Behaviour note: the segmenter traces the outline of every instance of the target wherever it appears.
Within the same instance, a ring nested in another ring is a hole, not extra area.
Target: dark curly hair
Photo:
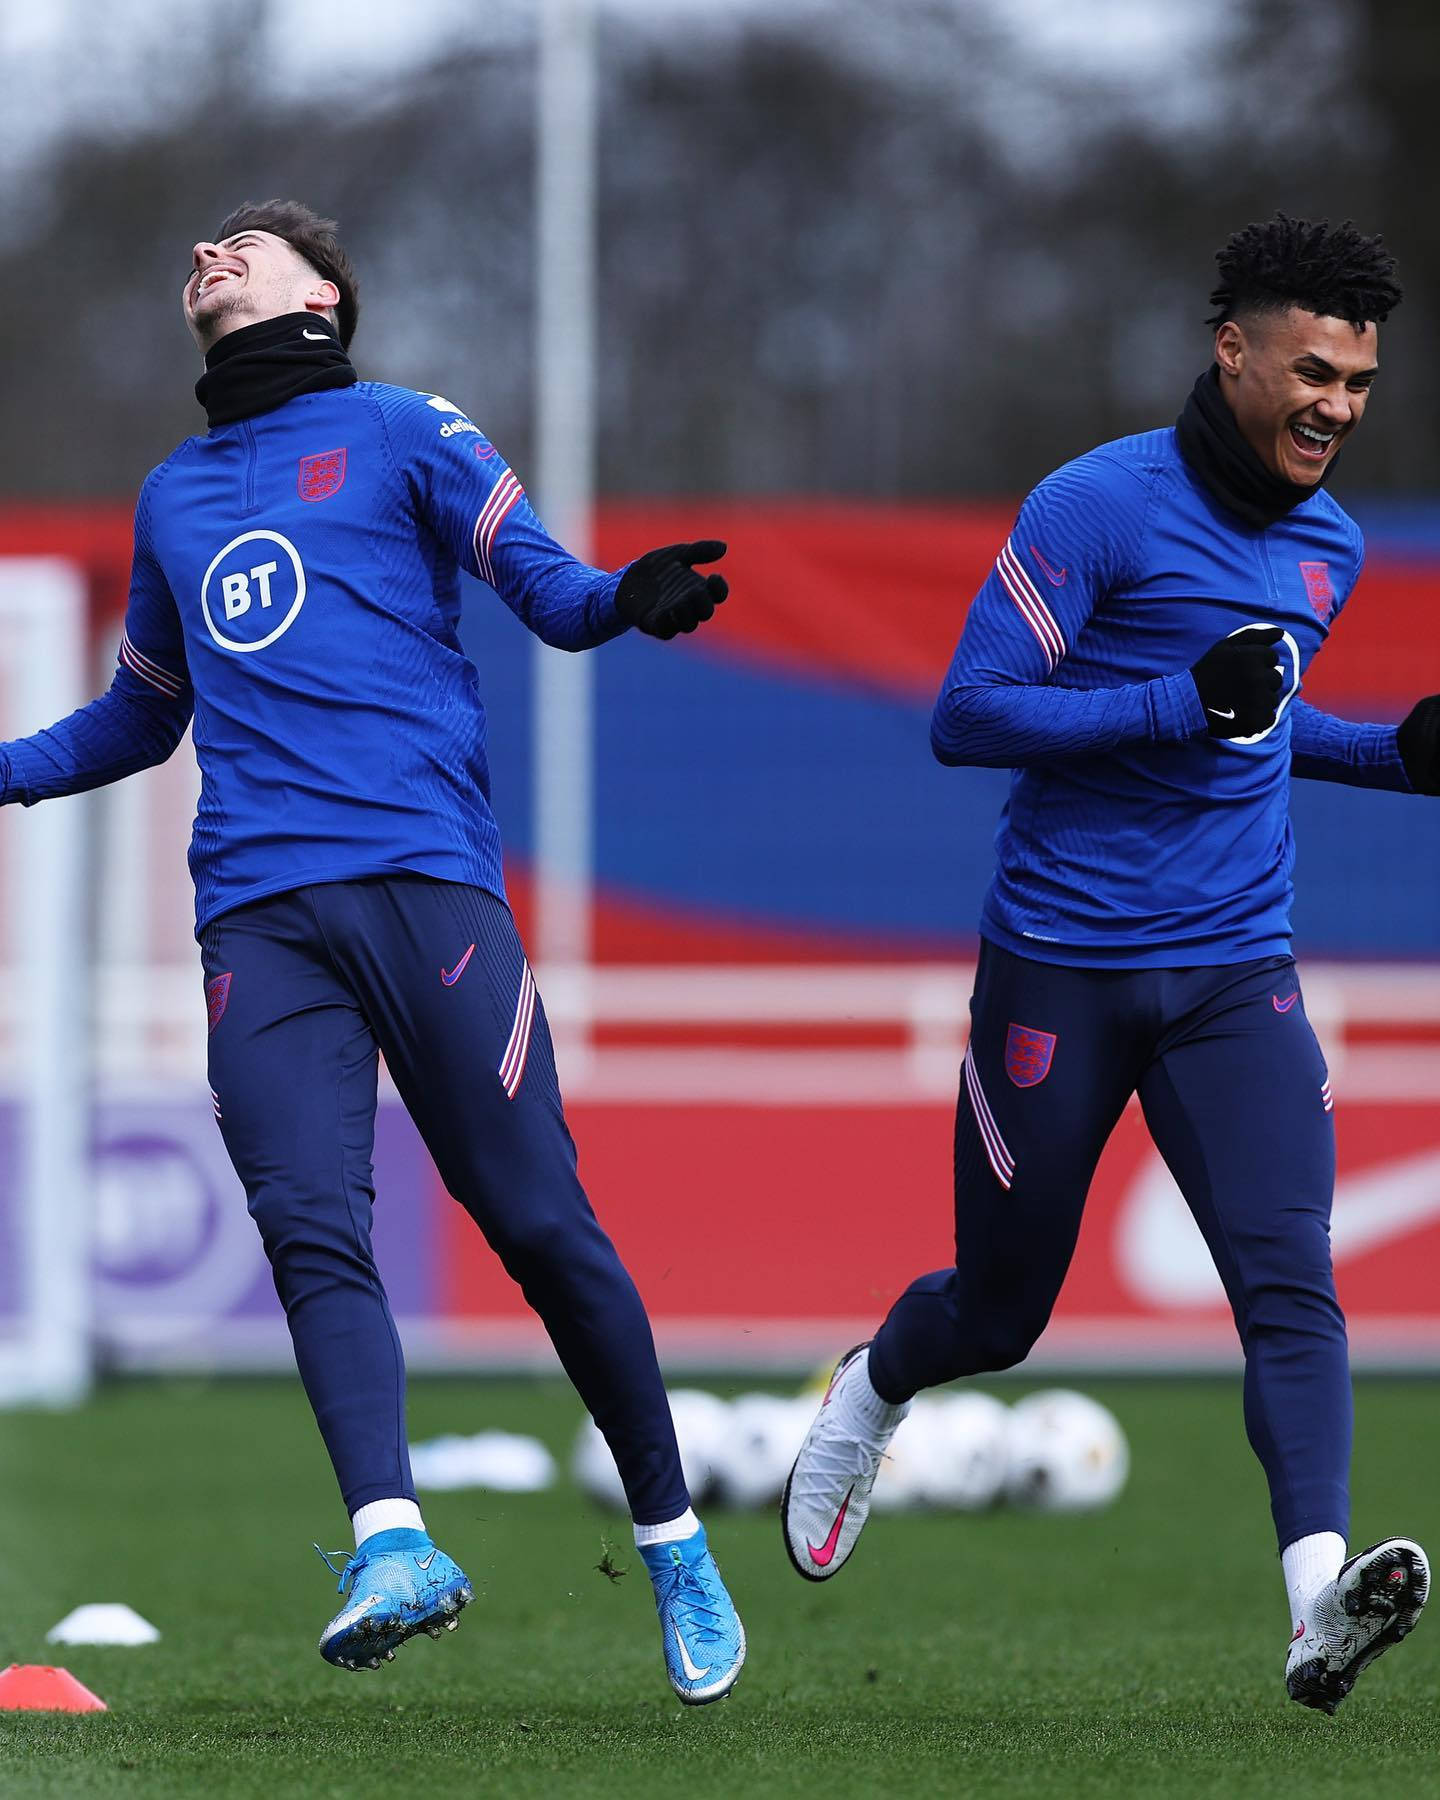
[[[337,327],[342,347],[348,348],[358,321],[359,303],[355,271],[337,236],[337,222],[320,216],[299,201],[277,198],[261,202],[244,202],[228,214],[215,233],[217,243],[245,231],[267,231],[285,240],[318,274],[336,284],[340,297],[335,309]]]
[[[1295,306],[1319,315],[1345,319],[1359,328],[1368,321],[1383,322],[1402,298],[1395,260],[1379,235],[1367,238],[1348,220],[1338,226],[1292,218],[1280,211],[1269,220],[1245,225],[1215,254],[1221,280],[1209,298],[1217,311],[1206,323],[1214,328],[1238,315],[1281,312]]]

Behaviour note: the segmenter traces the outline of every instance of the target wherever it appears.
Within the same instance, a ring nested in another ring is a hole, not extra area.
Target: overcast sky
[[[141,123],[155,102],[133,75],[188,33],[206,0],[0,0],[0,151],[15,168],[79,120],[124,132]],[[1126,92],[1139,110],[1161,112],[1182,127],[1205,106],[1205,84],[1196,78],[1209,52],[1232,28],[1241,0],[1209,0],[1201,7],[1162,6],[1148,0],[994,0],[950,0],[956,11],[981,16],[1015,48],[1017,63],[1050,75],[1067,72]],[[265,59],[277,93],[358,91],[454,48],[521,43],[532,35],[540,0],[404,0],[344,0],[268,0]],[[733,30],[758,17],[784,15],[825,25],[828,0],[598,0],[601,17]],[[999,130],[1009,117],[1023,136],[1024,92],[991,96]],[[872,14],[867,36],[883,49],[884,9]]]

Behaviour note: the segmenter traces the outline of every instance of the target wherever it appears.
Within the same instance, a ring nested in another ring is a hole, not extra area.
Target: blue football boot
[[[683,1704],[700,1705],[728,1696],[739,1676],[747,1653],[744,1629],[711,1555],[703,1527],[685,1540],[639,1547],[654,1587],[669,1681]]]
[[[339,1574],[339,1591],[349,1603],[332,1619],[319,1640],[320,1653],[330,1664],[352,1670],[378,1668],[382,1660],[393,1660],[396,1648],[422,1631],[435,1638],[457,1627],[459,1612],[473,1599],[473,1589],[463,1571],[420,1530],[397,1528],[371,1534],[338,1570],[330,1556],[319,1552],[333,1573]]]

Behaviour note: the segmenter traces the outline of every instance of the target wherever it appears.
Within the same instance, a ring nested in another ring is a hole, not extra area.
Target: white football
[[[724,1504],[740,1508],[759,1508],[777,1502],[817,1408],[813,1397],[786,1398],[752,1392],[739,1397],[730,1404],[728,1427],[718,1446],[715,1461],[715,1497]]]
[[[715,1454],[729,1424],[729,1409],[722,1399],[701,1390],[677,1389],[668,1394],[684,1474],[693,1504],[700,1504],[709,1496],[715,1481]],[[580,1427],[572,1453],[571,1470],[576,1484],[591,1500],[608,1509],[626,1511],[626,1497],[609,1446],[593,1421],[587,1417]]]
[[[1118,1422],[1104,1406],[1083,1394],[1066,1390],[1047,1390],[1029,1396],[1011,1408],[1008,1495],[1015,1504],[1053,1511],[1076,1511],[1102,1507],[1112,1502],[1123,1489],[1129,1470],[1128,1444]]]
[[[712,1493],[716,1478],[716,1458],[730,1422],[730,1407],[719,1396],[703,1390],[683,1388],[669,1391],[669,1399],[685,1478],[693,1505],[700,1506]]]
[[[571,1455],[571,1472],[576,1484],[589,1499],[606,1509],[624,1512],[628,1510],[626,1498],[614,1460],[606,1441],[593,1421],[587,1415],[579,1429]]]
[[[987,1509],[1004,1497],[1011,1456],[1011,1409],[995,1398],[980,1391],[965,1389],[935,1398],[935,1412],[929,1428],[931,1441],[922,1488],[922,1500],[938,1508],[972,1511]]]
[[[939,1403],[930,1397],[920,1396],[913,1401],[909,1412],[895,1432],[878,1469],[872,1493],[872,1507],[879,1512],[902,1510],[926,1505],[936,1448],[936,1428]]]

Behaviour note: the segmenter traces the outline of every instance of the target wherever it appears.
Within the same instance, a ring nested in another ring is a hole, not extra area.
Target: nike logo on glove
[[[829,1533],[822,1546],[817,1547],[807,1541],[806,1548],[817,1565],[824,1568],[833,1560],[838,1544],[838,1540],[853,1492],[853,1486],[845,1498]]]
[[[1211,707],[1206,709],[1214,716],[1224,720],[1231,721],[1235,720],[1236,714],[1233,709],[1227,711]]]

